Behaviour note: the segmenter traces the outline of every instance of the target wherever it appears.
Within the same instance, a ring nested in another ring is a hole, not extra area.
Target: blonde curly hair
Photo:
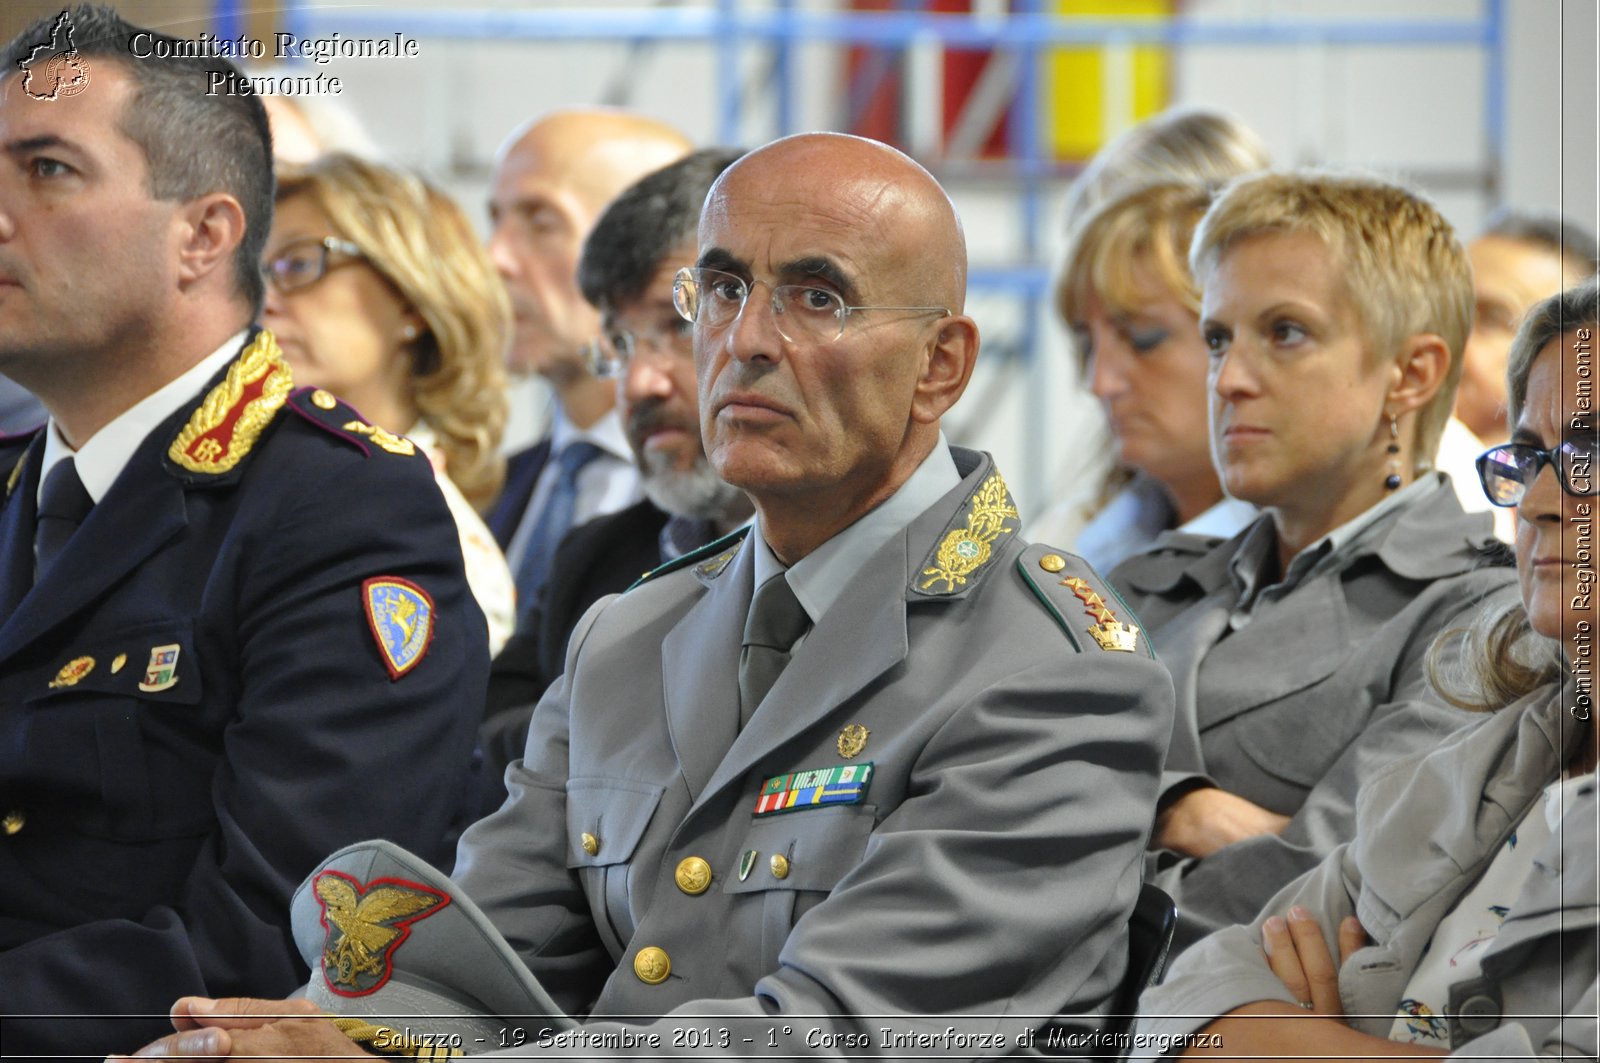
[[[436,432],[449,477],[476,508],[486,510],[504,481],[505,461],[499,450],[508,414],[503,356],[510,332],[510,300],[468,218],[452,199],[418,176],[339,152],[300,166],[285,167],[278,172],[277,203],[304,196],[329,218],[338,236],[357,245],[372,268],[387,280],[426,324],[426,331],[411,343],[411,390],[418,412]]]

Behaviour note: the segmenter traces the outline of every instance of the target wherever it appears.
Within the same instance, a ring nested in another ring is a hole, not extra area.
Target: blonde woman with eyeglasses
[[[507,414],[502,356],[509,329],[509,305],[501,284],[464,213],[448,197],[419,178],[347,155],[334,154],[279,175],[274,221],[262,263],[268,286],[263,323],[274,332],[299,385],[315,385],[356,407],[371,424],[408,439],[427,453],[458,527],[469,584],[488,621],[491,654],[499,651],[515,625],[514,583],[503,555],[479,514],[496,494],[505,472],[499,446]]]

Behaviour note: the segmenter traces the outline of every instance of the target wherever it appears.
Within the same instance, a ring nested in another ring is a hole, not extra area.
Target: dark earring
[[[1385,489],[1389,491],[1397,490],[1402,485],[1399,437],[1397,420],[1392,414],[1389,418],[1389,427],[1390,441],[1386,449],[1388,455],[1387,472],[1384,484]]]

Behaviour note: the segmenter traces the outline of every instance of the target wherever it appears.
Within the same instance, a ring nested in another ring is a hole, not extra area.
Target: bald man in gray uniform
[[[1014,1050],[1045,1017],[1068,1014],[1096,1027],[1127,962],[1127,933],[1172,716],[1171,682],[1115,595],[1078,559],[1020,540],[1015,506],[989,456],[946,445],[939,420],[965,390],[978,352],[978,326],[964,314],[965,246],[953,207],[931,175],[892,148],[839,134],[785,138],[734,163],[713,187],[700,223],[698,265],[679,275],[678,307],[693,324],[703,440],[714,467],[755,501],[757,523],[594,607],[575,629],[564,674],[536,708],[525,758],[508,771],[510,800],[462,838],[456,878],[562,1007],[587,1021],[559,1047],[595,1055],[653,1036],[656,1055],[858,1054],[988,1056]],[[339,1036],[323,1019],[209,1031],[238,1052],[329,1051]]]

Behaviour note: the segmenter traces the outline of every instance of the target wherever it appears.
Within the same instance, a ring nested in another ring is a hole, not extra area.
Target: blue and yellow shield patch
[[[410,671],[423,659],[433,636],[434,604],[430,596],[419,586],[396,576],[381,576],[368,579],[363,584],[363,602],[371,630],[392,681],[397,680]]]

